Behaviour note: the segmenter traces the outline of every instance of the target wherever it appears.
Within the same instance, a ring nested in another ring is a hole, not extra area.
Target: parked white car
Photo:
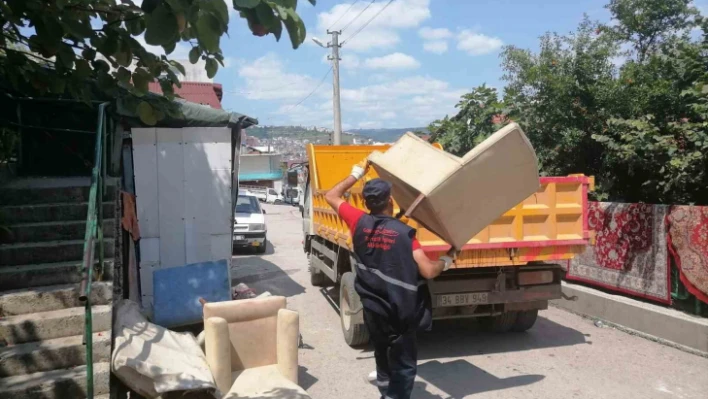
[[[267,242],[267,228],[265,222],[265,212],[261,207],[258,199],[255,195],[239,193],[235,208],[235,220],[233,238],[233,248],[255,248],[258,253],[265,253]]]

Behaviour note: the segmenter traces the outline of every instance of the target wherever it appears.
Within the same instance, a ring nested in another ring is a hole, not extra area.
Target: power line
[[[326,29],[329,30],[339,22],[351,9],[359,0],[355,0],[340,17],[333,23]]]
[[[345,30],[355,21],[377,0],[372,0],[366,7],[349,22],[346,26],[339,30],[343,32]]]
[[[378,12],[369,20],[350,36],[341,43],[341,47],[342,46],[359,33],[384,11],[394,0],[389,0],[389,2],[385,4],[383,8]]]

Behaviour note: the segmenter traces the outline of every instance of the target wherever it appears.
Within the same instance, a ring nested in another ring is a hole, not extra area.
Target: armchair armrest
[[[222,395],[226,394],[230,389],[232,384],[231,355],[232,350],[229,335],[228,324],[225,319],[218,317],[210,317],[204,321],[205,343],[205,353],[207,362],[214,378],[217,386]]]
[[[298,384],[298,355],[299,333],[299,313],[285,309],[278,310],[277,329],[277,367],[280,373],[286,378],[296,384]]]

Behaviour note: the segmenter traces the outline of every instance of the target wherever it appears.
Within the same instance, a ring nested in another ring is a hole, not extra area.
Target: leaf
[[[219,49],[219,43],[221,32],[219,29],[219,20],[210,13],[204,13],[200,12],[200,16],[197,25],[197,38],[201,47],[210,52],[217,52]]]
[[[85,48],[82,52],[82,57],[88,60],[94,60],[96,55],[96,51],[94,49],[90,48]]]
[[[276,25],[280,25],[281,23],[279,19],[275,16],[274,11],[267,3],[261,3],[255,8],[256,14],[259,20],[261,25],[265,26],[269,32],[273,31]]]
[[[179,71],[182,75],[186,75],[186,71],[183,65],[177,61],[171,60],[168,62]]]
[[[132,75],[131,75],[130,71],[123,67],[121,67],[117,70],[116,74],[116,78],[121,82],[125,82],[126,83],[130,81]]]
[[[206,61],[206,70],[208,78],[213,78],[216,74],[218,70],[218,62],[214,59],[209,57]]]
[[[67,44],[62,44],[57,54],[57,59],[62,65],[68,69],[72,69],[74,67],[75,55],[73,51],[72,47]]]
[[[55,94],[63,94],[65,90],[66,85],[66,81],[62,78],[57,77],[53,79],[52,79],[50,87],[51,92]]]
[[[176,42],[170,42],[167,44],[163,45],[163,48],[165,52],[165,54],[169,55],[170,54],[175,50],[176,46]]]
[[[88,61],[84,59],[78,59],[75,64],[75,69],[74,76],[81,80],[91,77],[92,71]]]
[[[138,93],[144,95],[149,91],[149,82],[151,77],[149,73],[144,69],[140,68],[136,72],[132,74],[133,85]]]
[[[118,64],[124,67],[127,67],[131,65],[133,58],[133,54],[129,44],[125,41],[121,43],[121,51],[116,53],[115,57]]]
[[[180,33],[184,32],[186,25],[187,24],[186,19],[183,13],[180,13],[175,16],[176,18],[178,29]]]
[[[174,97],[174,90],[172,82],[167,79],[160,79],[160,85],[163,95],[171,101]]]
[[[194,64],[197,63],[201,54],[201,50],[200,50],[199,46],[194,46],[189,52],[189,59],[190,63]]]
[[[142,100],[138,105],[136,111],[141,121],[147,125],[153,126],[157,123],[157,119],[153,107],[148,103]]]
[[[144,32],[146,27],[146,23],[145,19],[141,16],[136,14],[132,14],[128,16],[127,15],[125,23],[127,29],[130,34],[134,36],[138,36]]]
[[[173,41],[179,34],[179,32],[176,18],[168,8],[161,4],[150,14],[145,16],[146,24],[145,40],[147,44],[156,45],[165,45]]]
[[[80,40],[90,37],[93,33],[90,23],[77,19],[69,17],[65,17],[60,20],[60,23],[64,30],[70,35]]]
[[[257,6],[261,1],[262,0],[233,0],[233,3],[235,7],[248,8],[253,8]]]
[[[303,22],[293,9],[287,9],[288,17],[284,22],[292,43],[293,49],[297,49],[304,40],[306,35],[305,27]]]
[[[223,0],[209,0],[201,4],[201,9],[209,12],[220,20],[224,28],[228,25],[229,19],[229,13],[226,4]]]
[[[160,0],[144,0],[141,5],[141,9],[146,13],[152,13],[160,3]]]

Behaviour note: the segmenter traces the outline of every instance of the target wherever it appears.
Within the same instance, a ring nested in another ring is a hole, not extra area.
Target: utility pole
[[[340,48],[338,36],[341,32],[337,31],[329,31],[328,29],[327,33],[332,35],[332,40],[330,46],[332,49],[332,53],[331,57],[327,57],[333,62],[333,99],[334,121],[334,126],[333,145],[341,145],[341,136],[342,132],[341,123],[340,93],[339,62],[339,48]]]

